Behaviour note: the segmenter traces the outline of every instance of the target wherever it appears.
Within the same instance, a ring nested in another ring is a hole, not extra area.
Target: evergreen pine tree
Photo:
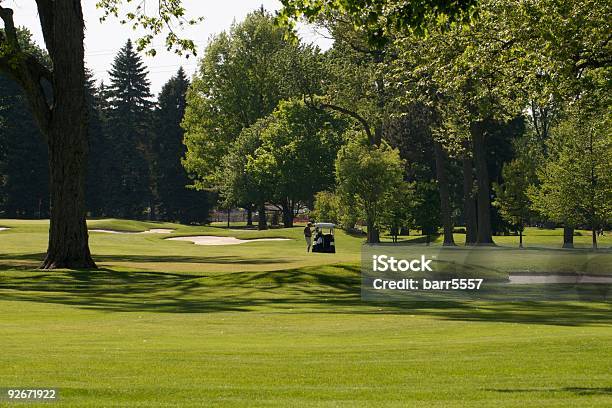
[[[155,178],[154,187],[156,198],[157,217],[164,220],[179,221],[184,223],[203,222],[207,219],[210,206],[206,192],[186,188],[191,182],[181,162],[181,158],[185,156],[186,148],[183,143],[184,132],[181,125],[186,105],[186,94],[189,86],[189,82],[182,67],[164,86],[160,94],[154,120],[155,128],[155,137],[153,146],[154,160],[153,166]]]
[[[149,164],[151,160],[151,144],[150,131],[151,111],[153,107],[151,100],[150,83],[147,78],[148,74],[140,56],[136,53],[130,39],[115,58],[110,74],[111,84],[108,90],[109,99],[107,133],[111,148],[111,153],[107,163],[109,168],[107,175],[111,181],[108,194],[108,214],[126,218],[141,218],[151,206],[151,182]]]
[[[103,109],[106,104],[105,86],[101,83],[100,88],[96,87],[94,79],[90,71],[86,71],[86,93],[87,97],[89,122],[88,123],[88,140],[89,144],[88,165],[86,183],[86,203],[89,216],[98,217],[102,217],[106,215],[108,211],[109,184],[111,183],[108,177],[108,162],[111,158],[112,149],[109,142],[105,128],[106,123]]]

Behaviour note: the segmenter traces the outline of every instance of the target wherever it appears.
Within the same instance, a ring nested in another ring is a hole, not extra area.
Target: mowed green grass
[[[101,269],[97,271],[39,271],[35,269],[45,250],[47,222],[0,220],[0,226],[12,227],[0,234],[0,387],[59,387],[62,401],[53,406],[89,407],[314,406],[532,407],[609,406],[612,402],[612,309],[609,303],[577,302],[409,302],[398,304],[367,303],[360,300],[359,262],[361,239],[338,232],[338,255],[306,254],[299,226],[293,230],[246,231],[117,220],[90,220],[89,227],[139,231],[151,228],[175,228],[173,235],[229,235],[241,238],[284,237],[292,241],[256,242],[232,246],[198,246],[183,242],[163,241],[169,235],[91,233],[91,248]],[[560,236],[550,235],[538,245],[554,247]],[[519,255],[545,249],[521,251],[499,248]]]

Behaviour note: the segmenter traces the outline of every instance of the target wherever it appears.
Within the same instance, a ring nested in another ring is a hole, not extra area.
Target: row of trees
[[[206,222],[210,206],[208,194],[186,188],[190,182],[180,160],[185,151],[180,123],[184,114],[189,83],[182,68],[164,85],[157,102],[153,102],[146,70],[129,40],[115,58],[110,74],[110,83],[97,86],[92,76],[87,76],[85,92],[87,96],[89,145],[89,158],[86,181],[87,212],[94,217],[110,217],[159,219],[186,222]],[[4,76],[0,76],[0,169],[0,215],[7,217],[40,218],[49,217],[49,177],[47,149],[28,107],[23,92],[14,81]],[[48,60],[44,52],[32,44],[28,31],[22,31],[23,46],[32,48],[43,61]]]
[[[285,211],[285,225],[291,225],[290,215],[300,205],[312,208],[313,196],[319,190],[313,215],[353,227],[358,220],[366,221],[369,242],[379,241],[378,229],[421,228],[426,235],[444,227],[444,245],[454,245],[454,224],[464,224],[467,245],[491,245],[494,234],[512,229],[521,232],[525,224],[551,222],[566,226],[565,246],[572,246],[573,227],[591,227],[596,245],[596,230],[608,224],[612,200],[610,178],[610,38],[605,28],[611,5],[599,0],[584,2],[525,1],[515,6],[493,0],[479,2],[472,17],[460,24],[447,18],[424,21],[427,35],[391,24],[383,9],[375,10],[365,25],[358,10],[331,2],[313,8],[287,7],[283,15],[302,15],[326,29],[336,42],[325,54],[303,44],[287,41],[266,12],[258,11],[211,42],[189,94],[185,122],[187,151],[186,167],[197,179],[198,187],[220,191],[226,205],[263,209],[263,203],[273,203]],[[332,134],[337,142],[326,144],[321,141],[322,134]],[[318,175],[306,164],[317,163]],[[313,140],[315,145],[304,144],[303,139]]]
[[[491,183],[501,171],[500,158],[492,149],[493,130],[510,125],[515,118],[529,118],[527,133],[537,134],[546,162],[555,162],[562,152],[579,151],[562,142],[559,149],[549,149],[546,142],[563,120],[575,122],[565,129],[593,128],[593,143],[578,143],[573,146],[589,146],[590,157],[607,157],[609,142],[600,135],[609,135],[608,121],[601,127],[597,118],[609,117],[610,3],[600,0],[558,2],[554,0],[525,0],[512,5],[494,0],[451,2],[431,0],[421,2],[328,0],[304,1],[282,0],[284,7],[277,20],[290,26],[301,18],[327,26],[335,39],[334,48],[312,65],[307,54],[290,54],[301,47],[286,47],[287,52],[271,53],[257,58],[225,47],[233,41],[219,41],[215,47],[223,51],[202,65],[202,101],[192,100],[196,110],[214,101],[205,111],[217,111],[217,117],[239,115],[238,127],[211,127],[216,120],[186,121],[188,152],[186,167],[197,179],[200,188],[221,190],[210,167],[222,167],[220,159],[242,130],[273,112],[280,100],[295,98],[296,84],[301,98],[310,106],[340,113],[349,120],[350,131],[360,128],[372,149],[381,147],[385,141],[397,147],[406,160],[404,181],[416,181],[415,189],[427,197],[431,180],[438,184],[440,215],[448,245],[457,207],[466,226],[468,243],[488,244],[497,219],[491,209]],[[87,245],[85,188],[88,116],[84,54],[84,20],[80,2],[71,0],[36,0],[49,64],[20,41],[11,9],[0,0],[0,18],[5,28],[0,33],[0,70],[20,86],[48,149],[49,164],[51,223],[48,252],[42,267],[95,267]],[[137,5],[133,11],[119,0],[105,0],[97,3],[107,16],[125,15],[125,21],[145,27],[145,36],[138,41],[138,49],[149,48],[153,37],[176,18],[180,24],[195,24],[197,20],[186,20],[181,0],[161,2],[153,13]],[[231,69],[221,81],[211,80],[204,65],[217,69],[252,66],[246,81],[256,85],[261,77],[273,80],[266,86],[254,85],[255,93],[226,93],[238,104],[220,109],[223,105],[214,95],[234,79]],[[568,238],[574,225],[587,219],[592,225],[605,223],[610,218],[605,206],[587,210],[546,213],[530,192],[530,200],[541,215],[565,224]],[[589,182],[591,202],[609,199],[603,165],[591,166]],[[404,153],[401,148],[413,142],[404,135],[418,134],[415,129],[426,129],[423,146],[430,146],[437,163],[447,165],[428,166],[416,159],[426,150],[415,147]],[[179,51],[194,51],[194,44],[170,30],[165,42]],[[463,197],[461,206],[453,195],[453,169],[458,166],[463,170]],[[424,108],[433,120],[417,120],[404,127],[405,116]],[[546,192],[544,170],[538,168],[535,189]],[[278,62],[288,76],[280,76],[269,61]],[[237,63],[226,63],[234,54],[248,57]],[[370,232],[383,225],[380,220],[371,220]],[[559,130],[559,134],[577,134],[582,142],[583,132]],[[264,110],[242,109],[242,106],[264,106]],[[272,43],[250,44],[260,50]],[[423,176],[435,167],[434,178]],[[249,43],[248,36],[233,44]],[[265,31],[254,36],[267,36]]]

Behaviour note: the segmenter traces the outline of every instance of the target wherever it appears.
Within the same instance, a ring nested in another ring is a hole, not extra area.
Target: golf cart
[[[335,253],[334,230],[336,224],[330,223],[314,223],[315,231],[314,240],[312,248],[312,252],[329,253]]]

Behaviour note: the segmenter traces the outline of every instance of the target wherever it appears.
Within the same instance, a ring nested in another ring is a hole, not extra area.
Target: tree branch
[[[46,132],[48,128],[51,116],[51,111],[42,84],[42,78],[52,82],[52,74],[37,58],[32,55],[22,52],[18,39],[18,35],[13,18],[13,10],[0,6],[0,19],[2,19],[4,26],[4,34],[0,36],[0,46],[3,46],[4,52],[0,57],[0,71],[6,74],[21,86],[33,112],[34,117],[42,131],[43,137],[46,137]]]
[[[326,103],[318,103],[318,104],[313,101],[307,102],[310,106],[316,109],[330,109],[342,113],[351,117],[357,120],[362,126],[370,142],[373,143],[374,139],[371,130],[370,126],[366,119],[357,113],[343,107],[332,104]]]
[[[52,0],[36,0],[40,22],[46,47],[52,57],[54,54],[53,33],[54,31],[53,16],[53,5]]]

